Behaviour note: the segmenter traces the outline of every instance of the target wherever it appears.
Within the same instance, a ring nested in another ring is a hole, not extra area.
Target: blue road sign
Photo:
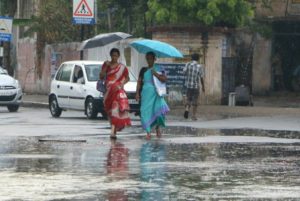
[[[0,16],[0,41],[4,41],[8,42],[11,41],[12,35],[12,26],[13,18]]]

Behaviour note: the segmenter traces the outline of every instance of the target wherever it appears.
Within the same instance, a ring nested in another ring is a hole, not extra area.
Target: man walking
[[[197,112],[198,100],[200,93],[200,88],[201,86],[203,92],[205,92],[204,79],[204,69],[203,65],[199,64],[199,54],[194,53],[191,57],[192,61],[187,63],[183,70],[183,71],[185,75],[185,87],[187,88],[186,99],[186,103],[185,107],[184,118],[188,119],[190,107],[193,106],[192,113],[192,120],[197,120],[196,114]],[[200,82],[201,80],[201,84],[200,86]]]

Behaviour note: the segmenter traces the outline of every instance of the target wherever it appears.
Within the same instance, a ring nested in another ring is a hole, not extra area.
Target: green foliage
[[[147,19],[155,23],[160,24],[166,24],[171,23],[175,24],[182,23],[200,23],[206,25],[210,25],[214,26],[219,25],[223,25],[235,27],[242,26],[248,23],[248,22],[254,15],[254,9],[251,4],[246,0],[171,0],[167,1],[157,0],[148,0],[148,5],[149,9],[147,13]]]
[[[38,33],[40,40],[50,44],[53,43],[77,41],[81,41],[80,32],[81,26],[72,24],[72,12],[73,0],[64,0],[42,0],[40,4],[38,15],[32,17],[32,19],[25,21],[20,20],[14,24],[24,26],[28,25],[29,28],[24,35],[31,35],[34,33]],[[118,31],[129,32],[137,37],[144,36],[145,30],[145,14],[147,7],[147,1],[143,0],[97,0],[97,25],[85,25],[84,39],[89,38],[99,33],[114,31]],[[111,22],[112,28],[110,31],[108,24],[108,10],[111,14]]]
[[[258,33],[265,38],[271,38],[273,33],[272,29],[272,25],[268,23],[258,22],[254,22],[249,25],[250,30],[255,33]]]
[[[262,2],[261,2],[263,7],[268,9],[273,10],[272,5],[272,0],[262,0]]]
[[[17,9],[17,0],[1,0],[0,3],[0,15],[3,16],[8,16],[13,17]]]
[[[16,26],[30,26],[32,24],[32,20],[30,19],[14,19],[13,21],[13,25]]]
[[[80,41],[80,26],[72,24],[72,3],[66,3],[66,0],[43,0],[40,5],[40,9],[37,16],[32,16],[31,22],[32,22],[26,34],[28,35],[37,32],[41,40],[47,43],[72,42],[70,41]]]
[[[147,1],[145,0],[97,0],[98,8],[98,31],[100,32],[119,31],[126,32],[130,33],[136,37],[145,37],[145,13],[147,10]],[[111,28],[109,31],[108,16],[108,12],[110,12],[111,18]]]

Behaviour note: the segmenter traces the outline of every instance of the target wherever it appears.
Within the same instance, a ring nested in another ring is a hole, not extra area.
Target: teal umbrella
[[[167,43],[155,40],[143,39],[142,40],[138,40],[131,43],[130,42],[130,46],[131,46],[137,50],[140,53],[146,54],[148,52],[153,52],[155,53],[157,57],[162,58],[183,58],[183,57],[182,53],[173,46]]]

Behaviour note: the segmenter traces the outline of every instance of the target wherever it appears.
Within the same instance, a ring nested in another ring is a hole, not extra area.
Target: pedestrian
[[[155,63],[156,55],[152,52],[148,52],[146,55],[146,59],[148,66],[141,69],[138,80],[137,87],[136,99],[137,101],[141,100],[141,105],[140,109],[141,113],[141,121],[143,129],[147,132],[146,139],[151,139],[151,130],[155,127],[157,137],[161,137],[161,132],[160,127],[165,127],[165,117],[166,113],[170,110],[168,106],[163,97],[158,95],[153,80],[153,76],[155,76],[162,82],[166,82],[167,78],[166,74],[160,66]]]
[[[127,96],[124,90],[124,86],[129,80],[129,74],[128,70],[126,66],[118,62],[120,55],[120,51],[114,47],[110,52],[111,61],[106,61],[103,65],[100,74],[100,79],[105,79],[106,91],[104,97],[104,109],[108,116],[111,126],[111,139],[117,139],[116,135],[117,131],[120,131],[127,126],[131,126],[131,121],[129,117],[129,105]]]
[[[199,64],[199,58],[200,58],[199,54],[195,53],[191,55],[191,59],[192,61],[187,63],[184,68],[183,71],[185,75],[185,86],[187,90],[186,93],[186,103],[185,107],[184,118],[188,119],[190,107],[193,106],[192,113],[192,120],[197,120],[196,114],[197,114],[198,99],[200,94],[200,87],[202,88],[203,93],[205,93],[204,76],[204,69],[203,65]],[[201,85],[200,86],[200,81],[201,81]]]

